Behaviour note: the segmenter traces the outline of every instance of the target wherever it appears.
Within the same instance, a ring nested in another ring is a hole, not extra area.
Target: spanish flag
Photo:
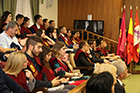
[[[134,56],[133,46],[134,42],[133,37],[133,26],[132,13],[132,8],[130,11],[130,19],[128,32],[127,39],[127,64],[129,64],[132,60],[133,62],[133,54]]]

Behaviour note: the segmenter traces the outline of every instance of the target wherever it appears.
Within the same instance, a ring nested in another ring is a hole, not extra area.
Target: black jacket
[[[125,93],[125,91],[124,87],[120,85],[119,81],[117,79],[117,83],[115,85],[115,93]]]
[[[86,66],[93,66],[93,68],[94,68],[94,64],[89,62],[89,61],[86,56],[84,52],[81,52],[78,57],[78,58],[77,62],[75,59],[75,63],[77,67]],[[85,69],[81,69],[80,72],[85,75],[91,75],[92,74],[94,69],[93,69],[91,70]]]
[[[11,78],[7,75],[6,75],[4,71],[0,68],[0,93],[11,93],[11,91],[14,93],[28,93],[27,90],[24,89],[20,86]]]
[[[93,49],[91,50],[90,48],[90,52],[92,56],[92,60],[91,58],[92,62],[96,62],[94,63],[98,62],[103,63],[105,61],[103,59],[99,58],[95,55],[95,53]]]

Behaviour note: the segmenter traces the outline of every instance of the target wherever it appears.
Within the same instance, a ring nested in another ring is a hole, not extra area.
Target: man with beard
[[[22,47],[19,43],[16,37],[14,36],[17,34],[18,30],[18,24],[16,22],[12,21],[11,21],[7,24],[6,29],[3,33],[0,34],[0,47],[5,48],[3,49],[8,48],[10,48],[12,50],[11,48],[14,48],[20,50],[22,49]]]
[[[52,81],[48,81],[47,77],[44,71],[45,69],[43,65],[42,67],[40,60],[38,56],[42,51],[43,42],[41,38],[37,36],[32,36],[30,37],[29,37],[26,43],[26,50],[25,54],[27,58],[28,62],[27,67],[27,69],[31,71],[36,80],[35,88],[36,86],[36,88],[41,87],[45,87],[49,88],[57,85],[60,84],[60,80],[59,77],[54,78]],[[75,87],[76,86],[65,86],[63,90],[52,91],[52,93],[66,93],[71,90],[71,89]],[[51,93],[50,91],[49,93]]]

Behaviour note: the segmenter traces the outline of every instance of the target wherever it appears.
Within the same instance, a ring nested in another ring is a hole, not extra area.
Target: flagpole
[[[126,5],[124,5],[124,10],[126,7]]]
[[[136,6],[136,10],[138,10],[138,6]]]
[[[132,74],[133,70],[134,61],[131,61],[130,64],[130,71]],[[130,10],[132,10],[132,6],[130,6]]]

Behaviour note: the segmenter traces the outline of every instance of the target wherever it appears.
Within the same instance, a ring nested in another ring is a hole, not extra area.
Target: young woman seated
[[[51,67],[55,72],[55,74],[56,76],[65,77],[79,76],[82,74],[76,73],[71,73],[73,72],[73,68],[69,62],[66,56],[65,57],[66,48],[67,48],[63,42],[60,41],[56,42],[57,43],[53,46],[52,51],[53,49],[53,56],[50,60]]]
[[[56,30],[54,27],[51,27],[49,28],[48,29],[45,33],[48,37],[50,37],[53,41],[57,42],[58,34],[57,28]]]
[[[43,51],[40,53],[39,57],[42,65],[45,66],[45,72],[48,78],[46,78],[50,81],[51,81],[55,78],[55,74],[51,68],[49,61],[51,59],[52,55],[52,50],[48,47],[45,45],[43,45],[42,48]],[[64,78],[59,79],[61,80],[61,83],[66,82],[70,79],[68,78],[66,79]]]
[[[103,40],[99,39],[98,38],[96,42],[97,44],[96,52],[100,55],[101,58],[105,58],[115,60],[119,60],[117,59],[121,60],[119,56],[115,56],[115,53],[111,53],[110,55],[109,50],[105,49],[107,47],[107,43]]]
[[[32,33],[29,29],[28,27],[30,23],[30,19],[28,17],[24,17],[24,18],[21,28],[20,32],[21,34],[21,38],[23,38],[34,35],[33,33],[32,35]]]
[[[74,45],[75,44],[79,44],[79,41],[77,40],[78,36],[78,32],[76,31],[72,31],[71,34],[72,32],[71,39]]]
[[[41,29],[38,29],[36,33],[36,35],[42,38],[43,40],[44,45],[48,46],[49,47],[51,46],[49,45],[54,45],[55,43],[53,40],[46,35],[45,34],[45,30]]]
[[[7,74],[15,81],[21,86],[29,92],[30,92],[34,89],[36,80],[34,78],[32,74],[29,70],[26,70],[27,64],[28,62],[26,57],[24,53],[20,52],[13,52],[13,54],[12,52],[8,58],[6,65],[4,69],[5,73]]]

